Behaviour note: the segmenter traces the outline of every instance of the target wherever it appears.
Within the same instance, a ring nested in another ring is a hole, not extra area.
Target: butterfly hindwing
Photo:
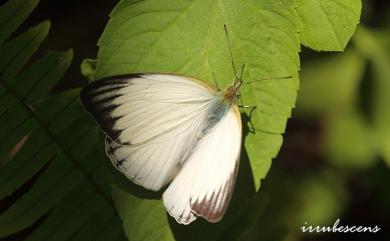
[[[196,146],[195,149],[173,181],[163,195],[164,204],[170,214],[180,223],[187,224],[196,219],[196,216],[201,216],[211,222],[218,222],[223,216],[229,203],[235,183],[236,175],[239,162],[239,157],[241,146],[241,118],[237,106],[233,106],[224,116]]]

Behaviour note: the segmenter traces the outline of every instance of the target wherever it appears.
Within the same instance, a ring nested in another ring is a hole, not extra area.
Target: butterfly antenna
[[[233,81],[235,81],[237,78],[237,72],[235,66],[234,60],[232,52],[232,49],[229,36],[226,24],[224,24],[225,35],[226,35],[227,40],[229,48],[229,50],[231,58],[231,62],[234,73],[234,77]]]
[[[239,78],[240,82],[243,82],[243,80],[242,80],[245,67],[245,64],[243,64],[241,69],[240,80]]]
[[[274,77],[259,79],[255,80],[247,81],[242,84],[243,85],[249,84],[255,82],[267,80],[283,79],[291,79],[294,77],[290,76],[285,76],[281,77]]]

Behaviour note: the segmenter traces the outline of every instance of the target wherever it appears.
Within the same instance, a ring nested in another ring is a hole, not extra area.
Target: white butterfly
[[[115,167],[135,183],[147,189],[157,191],[171,182],[163,194],[163,201],[167,211],[172,216],[180,223],[189,224],[199,216],[203,217],[210,222],[218,222],[223,216],[227,208],[233,192],[239,162],[242,134],[241,116],[237,106],[237,102],[242,81],[235,77],[233,83],[222,91],[215,87],[203,81],[188,77],[166,74],[131,74],[126,76],[116,76],[94,82],[81,91],[81,101],[107,135],[106,142],[106,152]]]

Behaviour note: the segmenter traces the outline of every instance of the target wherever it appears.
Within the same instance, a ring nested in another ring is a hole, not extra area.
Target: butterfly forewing
[[[206,106],[208,101],[213,98],[215,91],[211,86],[197,80],[186,77],[164,74],[132,74],[132,75],[112,77],[94,82],[82,90],[81,95],[81,99],[84,105],[98,123],[105,133],[113,140],[121,144],[136,144],[145,140],[132,140],[129,136],[133,137],[136,135],[126,135],[126,133],[136,130],[141,133],[154,127],[162,124],[171,125],[175,125],[176,123],[165,118],[178,119],[182,120],[187,119],[187,114],[198,111]],[[164,125],[160,127],[165,131]],[[160,132],[152,132],[157,135]],[[125,132],[123,136],[121,132]]]
[[[234,187],[236,172],[238,166],[241,141],[241,119],[237,106],[233,104],[228,104],[223,101],[218,90],[202,81],[186,77],[166,74],[131,74],[131,75],[108,78],[94,82],[81,91],[81,99],[83,104],[107,135],[106,142],[106,152],[115,167],[137,184],[151,190],[159,190],[173,179],[167,190],[163,193],[164,204],[170,214],[180,223],[187,224],[195,220],[197,216],[201,216],[212,222],[218,222],[225,213]]]
[[[158,190],[170,181],[178,171],[180,167],[180,162],[186,159],[199,137],[202,126],[206,124],[208,102],[214,98],[215,90],[211,87],[201,82],[186,77],[162,74],[133,74],[133,75],[110,78],[97,81],[86,87],[81,94],[81,101],[107,135],[106,146],[107,153],[115,166],[134,182],[148,189]]]

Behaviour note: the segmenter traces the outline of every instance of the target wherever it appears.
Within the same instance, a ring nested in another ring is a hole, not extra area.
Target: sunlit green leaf
[[[315,50],[338,51],[342,51],[345,47],[355,30],[356,26],[359,22],[360,14],[362,5],[360,0],[329,0],[325,1],[321,0],[296,0],[297,9],[300,20],[299,31],[300,29],[300,39],[302,44]]]

